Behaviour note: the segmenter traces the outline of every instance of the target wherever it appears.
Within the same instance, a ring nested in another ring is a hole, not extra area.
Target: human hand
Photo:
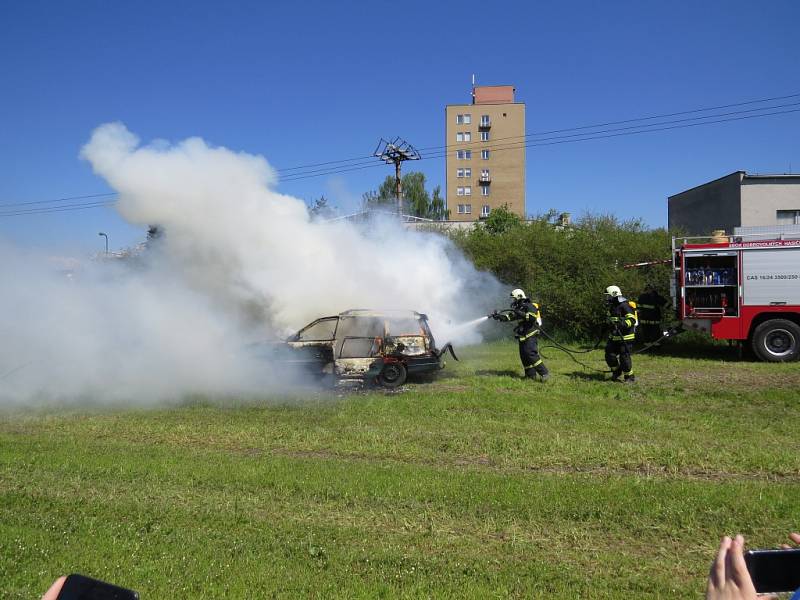
[[[56,600],[63,586],[67,576],[61,576],[56,580],[42,597],[41,600]]]
[[[794,532],[789,534],[790,539],[795,543],[795,544],[800,545],[800,533],[794,533]],[[782,544],[781,548],[788,549],[792,548],[793,547],[787,544]]]
[[[758,596],[745,563],[743,551],[744,545],[744,539],[740,534],[733,539],[727,536],[723,537],[720,544],[717,556],[710,569],[706,596],[706,600],[754,600],[758,598],[777,598],[773,596]]]

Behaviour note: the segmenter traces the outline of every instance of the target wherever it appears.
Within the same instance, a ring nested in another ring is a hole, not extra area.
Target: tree
[[[420,172],[410,172],[402,177],[402,185],[404,212],[411,215],[424,218],[429,218],[428,216],[430,205],[430,196],[425,188],[425,175]]]
[[[520,287],[543,306],[547,326],[584,339],[597,339],[599,327],[605,322],[605,305],[602,291],[610,284],[619,285],[627,297],[635,298],[648,282],[655,284],[663,295],[668,295],[671,274],[671,264],[660,264],[644,269],[625,269],[624,264],[670,257],[670,233],[663,229],[648,230],[640,220],[620,221],[609,215],[583,215],[569,227],[556,226],[552,221],[551,212],[521,223],[518,215],[495,208],[481,225],[468,230],[454,230],[448,234],[478,269],[491,271],[510,287]]]
[[[309,213],[312,219],[313,220],[324,219],[330,219],[336,216],[337,212],[336,208],[331,206],[325,196],[323,195],[315,201],[309,209]]]
[[[502,234],[522,224],[522,220],[519,216],[508,209],[507,205],[502,206],[494,209],[484,221],[483,224],[487,232],[497,235]]]
[[[444,207],[444,203],[439,185],[434,189],[433,199],[425,187],[426,177],[422,172],[409,172],[402,177],[401,181],[403,200],[403,212],[409,215],[437,220],[445,220],[450,213]],[[396,210],[396,179],[392,176],[387,176],[376,191],[367,192],[362,197],[363,210]]]
[[[380,192],[372,190],[362,194],[362,209],[366,211],[377,210],[387,211],[391,209],[396,201],[393,194],[390,196],[381,196]]]
[[[434,220],[449,220],[450,212],[449,210],[445,208],[445,203],[443,198],[441,195],[441,186],[436,186],[433,191],[433,193],[430,206],[429,217]]]

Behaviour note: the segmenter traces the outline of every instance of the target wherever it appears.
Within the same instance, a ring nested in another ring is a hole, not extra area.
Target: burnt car
[[[426,315],[413,311],[357,309],[343,312],[338,315],[320,318],[312,322],[287,339],[286,343],[293,353],[293,362],[298,362],[318,376],[333,375],[339,380],[360,380],[377,383],[386,387],[398,387],[410,376],[433,372],[444,367],[443,355],[448,351],[458,361],[451,344],[446,344],[442,349],[437,348]]]

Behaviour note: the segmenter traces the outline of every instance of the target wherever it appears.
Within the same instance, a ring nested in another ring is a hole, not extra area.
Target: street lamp
[[[105,254],[107,255],[109,250],[108,249],[108,236],[106,233],[100,232],[98,234],[99,236],[103,236],[105,239]]]

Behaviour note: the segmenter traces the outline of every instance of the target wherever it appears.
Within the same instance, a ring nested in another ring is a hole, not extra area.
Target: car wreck
[[[317,376],[333,375],[339,381],[362,381],[373,382],[388,388],[401,386],[408,377],[433,372],[445,367],[444,355],[447,351],[458,361],[451,344],[447,343],[442,349],[437,348],[425,314],[412,311],[356,309],[343,312],[335,316],[322,317],[308,324],[286,340],[293,363],[299,363]]]

